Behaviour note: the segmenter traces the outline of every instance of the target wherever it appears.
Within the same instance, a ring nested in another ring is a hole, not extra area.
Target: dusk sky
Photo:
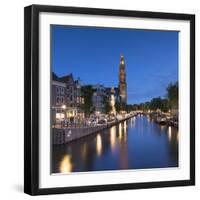
[[[160,96],[163,97],[166,93],[166,88],[170,82],[174,82],[178,80],[178,32],[160,31],[154,31],[122,29],[83,27],[60,26],[52,25],[51,33],[52,57],[51,56],[52,70],[59,76],[63,76],[72,73],[76,80],[79,76],[82,84],[102,84],[106,87],[118,87],[118,80],[120,56],[122,53],[124,56],[126,68],[127,92],[127,99],[129,104],[140,103],[151,100],[152,98]]]

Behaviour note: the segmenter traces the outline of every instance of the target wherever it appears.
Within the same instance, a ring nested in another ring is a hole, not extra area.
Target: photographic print
[[[52,76],[51,85],[52,141],[52,173],[66,173],[96,171],[163,168],[179,166],[178,157],[179,136],[178,121],[178,31],[157,31],[105,28],[60,26],[51,25],[51,64]]]
[[[24,87],[24,192],[33,195],[117,190],[195,185],[195,48],[195,16],[188,14],[165,13],[72,7],[33,5],[25,8],[24,70],[25,74]]]

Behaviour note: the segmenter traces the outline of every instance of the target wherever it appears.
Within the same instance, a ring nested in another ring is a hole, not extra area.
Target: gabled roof
[[[58,81],[59,78],[58,77],[53,71],[52,74],[52,80],[57,81]]]
[[[66,83],[70,81],[74,81],[73,76],[74,75],[70,74],[59,78],[59,81]]]
[[[64,83],[67,83],[71,81],[74,81],[73,76],[72,74],[66,75],[67,76],[58,77],[53,71],[52,73],[52,80]]]

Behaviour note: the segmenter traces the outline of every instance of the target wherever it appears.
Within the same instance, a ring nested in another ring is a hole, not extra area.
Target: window
[[[61,88],[61,93],[64,94],[64,87]]]
[[[57,94],[61,93],[60,92],[60,88],[58,87],[56,87]]]
[[[56,97],[56,102],[58,105],[60,101],[59,97]]]
[[[64,97],[61,97],[61,103],[65,102],[64,101]]]

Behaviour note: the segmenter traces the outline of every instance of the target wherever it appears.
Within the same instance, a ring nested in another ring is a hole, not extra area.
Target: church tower
[[[125,109],[127,102],[127,91],[126,76],[125,65],[124,61],[124,57],[122,54],[120,58],[119,73],[119,87],[118,85],[119,90],[120,104],[120,110],[123,110],[121,111],[125,110]]]

